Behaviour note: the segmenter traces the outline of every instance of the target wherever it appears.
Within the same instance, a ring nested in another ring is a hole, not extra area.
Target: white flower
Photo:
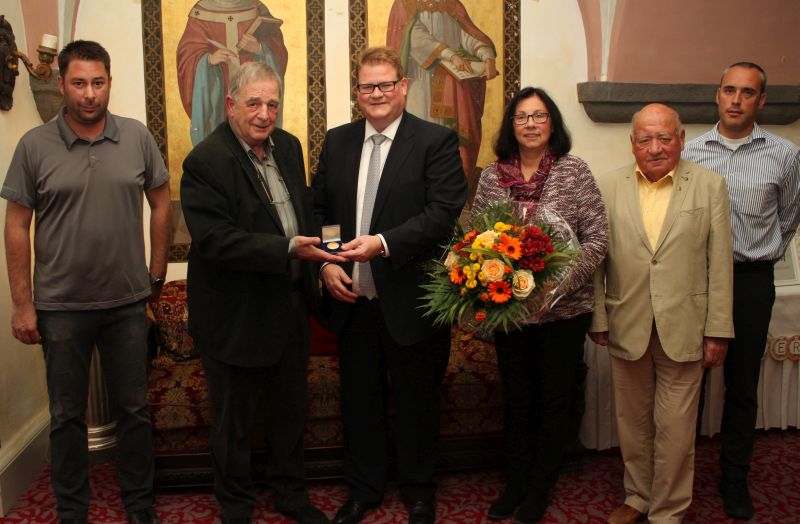
[[[513,273],[512,288],[513,297],[519,300],[523,300],[528,297],[535,287],[535,283],[533,275],[530,270],[518,270]]]
[[[452,269],[452,268],[459,259],[458,255],[451,250],[452,251],[449,251],[447,256],[444,262],[445,267],[448,269]]]

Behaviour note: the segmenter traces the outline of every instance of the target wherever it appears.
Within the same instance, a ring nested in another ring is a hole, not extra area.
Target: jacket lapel
[[[340,215],[347,219],[341,223],[342,231],[342,238],[355,238],[356,228],[358,182],[360,163],[364,142],[365,120],[361,119],[353,124],[351,128],[351,135],[347,142],[348,146],[344,154],[344,167],[341,174],[343,186],[345,190],[346,199],[342,209],[347,210]]]
[[[239,163],[242,170],[245,176],[248,180],[253,190],[268,212],[279,231],[284,231],[276,210],[269,200],[255,167],[250,159],[233,131],[228,123],[226,127],[227,132],[225,135],[226,143],[229,148]]]
[[[392,143],[382,171],[370,224],[370,230],[371,232],[389,196],[397,178],[400,174],[404,159],[408,157],[412,150],[414,145],[413,137],[414,135],[413,117],[404,111],[401,121],[394,139]]]
[[[275,140],[275,146],[272,153],[280,174],[286,184],[295,214],[298,227],[298,233],[302,234],[307,231],[302,210],[303,204],[300,199],[306,189],[305,184],[304,170],[297,174],[298,168],[292,168],[290,160],[287,156],[287,147]],[[274,212],[274,206],[269,206]]]
[[[625,173],[625,175],[627,209],[630,221],[640,240],[651,253],[654,252],[647,235],[643,222],[639,197],[638,181],[636,171],[636,163]]]
[[[680,161],[676,167],[673,182],[673,187],[668,207],[665,215],[657,244],[654,251],[657,252],[660,248],[677,218],[683,205],[691,179],[691,174],[690,170],[686,168],[686,164]]]

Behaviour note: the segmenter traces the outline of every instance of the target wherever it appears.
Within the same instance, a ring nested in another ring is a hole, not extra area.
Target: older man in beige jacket
[[[624,465],[625,503],[608,517],[611,524],[638,522],[647,516],[651,523],[679,523],[691,502],[694,466],[695,425],[703,366],[719,366],[724,360],[728,339],[733,337],[732,310],[732,249],[728,192],[723,177],[696,164],[680,160],[685,136],[677,113],[665,105],[649,104],[634,116],[631,138],[635,163],[598,179],[609,217],[609,252],[596,275],[596,305],[589,336],[597,343],[608,346],[615,389],[616,413]]]

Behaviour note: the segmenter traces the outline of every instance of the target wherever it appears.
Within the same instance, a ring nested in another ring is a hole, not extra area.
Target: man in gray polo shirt
[[[154,293],[158,295],[166,270],[166,254],[169,237],[169,176],[153,138],[141,123],[106,112],[111,84],[110,59],[106,50],[96,42],[74,41],[60,51],[58,84],[66,105],[55,120],[27,132],[20,141],[12,159],[0,196],[8,201],[5,228],[5,241],[12,300],[12,327],[14,336],[25,344],[43,344],[51,419],[52,486],[56,494],[59,523],[86,523],[89,504],[88,458],[86,414],[90,362],[96,345],[117,417],[117,459],[122,499],[132,523],[159,522],[154,510],[152,433],[146,395],[147,326],[144,302]],[[150,231],[151,254],[149,275],[145,259],[142,219],[143,194],[151,207]],[[33,294],[30,271],[30,223],[35,212]]]

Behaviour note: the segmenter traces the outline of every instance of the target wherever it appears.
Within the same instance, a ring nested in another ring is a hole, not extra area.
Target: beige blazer
[[[650,246],[641,216],[635,168],[631,165],[599,177],[598,184],[603,195],[609,220],[609,244],[608,255],[595,274],[595,309],[590,331],[609,331],[609,351],[614,356],[629,360],[638,360],[646,350],[654,321],[664,352],[673,360],[683,362],[700,360],[703,355],[703,336],[733,338],[732,303],[733,275],[732,244],[728,191],[723,177],[697,164],[681,160],[676,167],[671,197],[658,241],[654,249]]]

